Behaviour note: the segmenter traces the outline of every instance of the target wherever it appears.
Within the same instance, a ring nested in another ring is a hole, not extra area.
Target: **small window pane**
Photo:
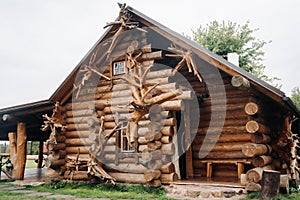
[[[113,75],[118,75],[125,74],[125,61],[120,61],[122,62],[117,62],[113,63]]]

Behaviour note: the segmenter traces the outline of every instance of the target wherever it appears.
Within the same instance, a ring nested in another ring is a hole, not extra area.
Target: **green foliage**
[[[227,53],[237,53],[239,56],[239,66],[245,70],[251,73],[261,79],[267,81],[271,83],[275,81],[280,79],[276,77],[271,78],[264,74],[265,67],[262,63],[265,52],[261,49],[266,45],[272,41],[267,42],[254,37],[253,33],[259,29],[251,29],[249,26],[249,20],[246,24],[242,25],[228,21],[227,23],[224,21],[220,23],[216,21],[212,21],[204,27],[200,25],[196,31],[192,30],[193,34],[191,38],[205,48],[222,57],[227,60]]]
[[[53,182],[45,183],[44,186],[45,188],[52,189],[58,189],[65,188],[67,184],[67,182],[65,181],[59,181],[57,182]]]
[[[293,88],[291,96],[291,98],[294,103],[298,109],[299,111],[300,109],[300,88],[298,87],[294,87],[296,88]]]

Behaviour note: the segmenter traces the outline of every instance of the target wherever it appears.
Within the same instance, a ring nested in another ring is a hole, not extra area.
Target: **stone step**
[[[167,196],[176,199],[216,199],[214,200],[221,199],[240,199],[245,197],[247,193],[246,192],[243,188],[237,187],[222,187],[210,185],[177,185],[173,184],[173,185],[168,186],[165,188],[167,191]]]

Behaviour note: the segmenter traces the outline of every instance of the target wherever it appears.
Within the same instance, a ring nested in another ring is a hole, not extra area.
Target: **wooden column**
[[[39,141],[39,146],[38,157],[38,161],[37,168],[42,168],[43,158],[43,148],[44,142],[43,141]]]
[[[15,175],[16,180],[23,180],[24,178],[25,167],[26,161],[26,142],[27,144],[26,128],[25,123],[21,122],[18,122],[17,127],[17,154],[16,167],[15,165],[16,171],[16,177]]]
[[[192,177],[194,176],[193,167],[193,161],[192,154],[193,154],[191,145],[192,141],[191,136],[190,117],[190,107],[189,102],[185,102],[185,106],[184,116],[185,130],[185,134],[186,138],[185,139],[186,145],[183,145],[187,147],[186,152],[186,178]]]
[[[16,132],[12,132],[8,133],[8,136],[10,144],[10,159],[13,166],[12,173],[12,177],[15,178],[16,172],[16,168],[17,152],[17,141]]]

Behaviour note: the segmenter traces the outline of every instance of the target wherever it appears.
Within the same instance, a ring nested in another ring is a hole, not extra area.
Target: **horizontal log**
[[[166,155],[174,155],[175,151],[175,145],[172,143],[168,144],[162,144],[161,149],[162,153]]]
[[[120,172],[127,173],[133,173],[142,174],[148,170],[147,168],[142,165],[138,164],[130,163],[120,163],[117,165],[116,165],[112,163],[110,164],[108,164],[104,165],[104,168],[108,170],[108,171],[114,169],[112,170],[116,170]]]
[[[162,119],[160,123],[161,125],[166,126],[175,126],[176,124],[176,119],[174,118],[170,118],[168,119]],[[152,120],[142,120],[138,122],[138,125],[141,127],[146,127],[150,125],[152,123],[154,123],[150,121]]]
[[[246,114],[251,116],[255,115],[259,113],[259,108],[258,104],[257,104],[253,102],[250,102],[246,104],[244,109]]]
[[[250,133],[259,133],[270,134],[271,131],[270,130],[268,127],[256,121],[252,120],[248,122],[247,122],[246,126],[246,130]]]
[[[174,173],[175,171],[175,165],[171,162],[170,162],[166,164],[161,167],[160,169],[162,173],[167,174]]]
[[[48,168],[54,168],[54,169],[59,167],[65,165],[65,160],[64,158],[62,159],[47,159],[45,163],[45,166]]]
[[[262,143],[266,144],[271,143],[271,137],[267,135],[263,134],[252,134],[251,137],[251,141],[254,143]]]
[[[256,167],[261,167],[271,164],[273,160],[271,156],[267,156],[263,155],[261,156],[257,156],[259,157],[254,158],[251,160],[251,164]]]
[[[250,83],[247,79],[240,75],[234,75],[232,78],[231,83],[233,87],[249,88],[250,87]]]
[[[248,133],[245,127],[245,125],[247,122],[247,120],[245,119],[231,119],[223,121],[223,120],[214,119],[214,117],[213,117],[209,120],[202,120],[200,116],[199,129],[200,130],[208,130],[213,131],[213,128],[215,128],[219,129],[221,127],[224,133],[233,133],[235,130],[235,132],[244,133]],[[201,112],[200,115],[201,117]]]
[[[87,171],[82,171],[74,172],[72,175],[68,172],[70,171],[65,171],[64,175],[64,179],[71,179],[72,177],[72,180],[90,180],[91,177],[88,175]]]
[[[202,124],[198,125],[200,126],[200,125],[202,126],[198,128],[197,134],[203,135],[216,133],[223,134],[231,134],[238,133],[243,134],[247,133],[245,126],[227,126],[221,127],[223,126],[215,127],[214,125],[208,126],[210,127],[200,128],[204,125]]]
[[[89,138],[90,131],[86,130],[77,130],[75,131],[67,131],[66,130],[65,135],[68,139],[75,138]]]
[[[75,152],[75,155],[78,151],[78,148],[80,148],[80,154],[88,154],[89,152],[89,147],[87,146],[75,146],[71,147],[66,147],[65,150],[69,156],[69,154],[74,154]]]
[[[244,186],[245,186],[249,183],[246,177],[246,174],[241,174],[240,181],[241,185]]]
[[[269,145],[263,144],[247,143],[243,145],[242,151],[245,156],[249,157],[253,157],[261,155],[269,154],[272,152],[272,148]]]
[[[83,153],[80,151],[79,157],[78,159],[82,162],[87,162],[90,158],[89,153]],[[75,160],[77,156],[77,153],[70,153],[68,154],[67,154],[66,158],[67,162],[69,160]]]
[[[71,139],[66,139],[65,144],[68,146],[81,146],[90,145],[95,142],[88,140],[90,139],[82,138],[69,138]]]
[[[247,191],[252,192],[256,192],[261,190],[261,185],[258,183],[252,182],[250,182],[246,184],[245,189]]]
[[[208,97],[210,98],[204,98],[202,102],[201,101],[201,106],[204,107],[211,106],[212,104],[217,105],[225,105],[234,104],[234,105],[238,104],[246,106],[244,105],[249,101],[249,97],[247,96],[236,96],[230,97],[232,96],[228,96],[225,98],[214,98]]]
[[[49,151],[62,150],[64,150],[66,148],[66,144],[64,143],[58,143],[56,144],[48,144],[47,147]]]
[[[208,152],[193,152],[193,158],[199,159],[199,158],[212,159],[233,159],[242,158],[244,159],[249,158],[243,154],[242,151],[229,151],[227,152]]]
[[[144,174],[140,174],[126,173],[110,172],[109,171],[109,175],[116,179],[118,182],[133,183],[147,183],[146,178],[145,180]]]
[[[147,182],[149,182],[156,179],[159,179],[161,175],[161,171],[159,170],[148,170],[144,172],[144,177]]]
[[[106,162],[109,162],[114,163],[116,159],[115,153],[114,155],[111,151],[111,153],[105,153],[104,158]],[[132,164],[136,163],[136,159],[133,157],[129,157],[127,158],[120,158],[118,159],[119,163],[134,163]]]
[[[233,142],[231,143],[218,143],[212,144],[214,143],[208,143],[200,145],[193,145],[192,147],[193,151],[198,152],[199,152],[200,149],[202,149],[202,151],[210,150],[213,151],[241,151],[244,144],[244,142]],[[212,145],[214,147],[211,149]]]
[[[64,143],[66,139],[66,136],[61,134],[56,136],[56,141],[59,143]]]
[[[162,59],[162,51],[155,51],[157,52],[146,53],[142,54],[142,55],[138,60],[138,61],[153,60]]]
[[[268,165],[263,167],[258,167],[248,170],[246,174],[246,179],[247,177],[248,182],[253,182],[257,183],[262,179],[262,175],[264,170],[272,170],[273,168],[273,166],[272,165]]]
[[[164,144],[167,144],[171,143],[172,139],[172,137],[170,136],[164,136],[161,138],[161,142]]]
[[[215,142],[217,141],[219,143],[236,142],[250,142],[251,140],[251,136],[252,134],[247,133],[243,134],[233,133],[232,134],[210,135],[206,137],[204,136],[206,135],[197,135],[194,140],[193,143],[196,144],[202,144],[204,137],[207,142]]]
[[[178,175],[175,173],[172,173],[168,174],[161,174],[161,177],[160,178],[162,183],[164,184],[168,184],[173,182],[174,181],[178,180]]]

